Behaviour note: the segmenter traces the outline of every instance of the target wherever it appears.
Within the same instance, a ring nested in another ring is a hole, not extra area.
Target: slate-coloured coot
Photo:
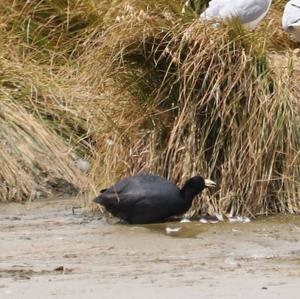
[[[164,178],[156,175],[144,174],[139,174],[124,179],[107,189],[102,190],[100,195],[93,200],[105,207],[111,214],[131,224],[140,224],[161,222],[167,218],[185,213],[191,206],[194,198],[198,194],[206,187],[214,187],[216,184],[212,180],[204,179],[200,176],[196,176],[186,181],[182,189],[179,189],[176,185]]]

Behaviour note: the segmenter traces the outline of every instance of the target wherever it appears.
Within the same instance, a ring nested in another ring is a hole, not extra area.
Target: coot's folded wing
[[[103,190],[103,191],[94,201],[106,207],[124,205],[124,204],[129,205],[134,204],[137,199],[143,194],[143,190],[141,187],[133,177],[129,177],[122,180],[117,183],[111,187],[107,189]]]

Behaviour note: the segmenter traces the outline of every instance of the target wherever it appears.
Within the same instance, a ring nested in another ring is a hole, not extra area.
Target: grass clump
[[[59,150],[47,154],[51,146],[40,141],[28,142],[26,152],[32,152],[41,147],[46,155],[61,161],[60,151],[69,150],[64,166],[51,163],[53,170],[42,164],[39,168],[57,178],[66,173],[67,180],[82,188],[81,174],[72,166],[72,156],[88,157],[92,163],[91,180],[98,186],[106,186],[125,176],[141,171],[158,173],[181,185],[191,175],[201,174],[218,182],[218,187],[213,194],[206,193],[194,204],[191,214],[201,211],[250,214],[254,215],[281,212],[299,212],[299,114],[297,110],[298,87],[295,73],[288,66],[279,68],[275,61],[284,61],[287,52],[295,47],[279,29],[273,30],[273,24],[279,24],[283,1],[275,1],[274,8],[267,19],[256,32],[248,32],[235,22],[228,22],[214,29],[194,16],[206,5],[206,1],[192,1],[189,10],[181,14],[185,1],[156,1],[120,0],[99,2],[91,0],[65,1],[13,1],[5,0],[2,4],[1,23],[5,25],[2,31],[2,59],[1,89],[5,105],[17,116],[21,113],[29,118]],[[13,172],[23,177],[24,169],[31,169],[33,162],[25,160],[18,167],[8,166],[10,175],[1,176],[3,199],[13,199],[9,194],[17,182],[11,179]],[[34,173],[29,172],[26,180],[15,187],[19,198],[25,198],[41,184]],[[12,131],[22,139],[24,129]],[[12,121],[2,121],[12,130]],[[9,50],[13,44],[18,44],[12,54]],[[7,159],[3,151],[0,158]]]
[[[99,138],[95,176],[103,179],[103,183],[111,182],[127,174],[131,174],[141,170],[159,173],[178,183],[182,183],[190,176],[199,173],[210,177],[219,183],[219,190],[211,196],[209,202],[207,196],[195,205],[193,213],[203,210],[249,214],[281,212],[299,212],[299,191],[298,142],[299,138],[298,115],[295,111],[296,95],[286,85],[286,77],[271,68],[267,48],[269,41],[265,35],[268,31],[268,26],[257,32],[245,32],[236,22],[225,24],[219,28],[211,28],[198,20],[192,23],[176,22],[169,18],[162,28],[159,15],[153,20],[146,17],[142,18],[132,9],[131,17],[109,27],[99,39],[97,51],[91,50],[84,65],[90,70],[93,68],[89,61],[96,65],[97,72],[89,72],[91,80],[99,83],[101,72],[123,91],[106,109],[116,116],[112,118],[115,126],[108,126],[105,140]]]
[[[69,154],[69,150],[54,133],[48,130],[21,107],[8,99],[1,99],[0,106],[0,139],[1,137],[0,150],[1,169],[0,178],[0,197],[2,201],[29,199],[34,199],[43,196],[47,196],[55,189],[60,192],[72,194],[77,191],[78,188],[83,187],[83,181],[79,179],[80,175],[79,171],[73,166],[74,162]]]

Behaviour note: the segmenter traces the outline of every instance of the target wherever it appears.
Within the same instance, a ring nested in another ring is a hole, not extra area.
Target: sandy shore
[[[96,216],[91,216],[78,209],[73,216],[71,207],[77,204],[73,199],[19,204],[0,204],[0,299],[69,298],[202,298],[299,298],[300,290],[300,217],[293,216],[262,218],[246,224],[240,223],[232,223],[204,224],[197,222],[182,224],[177,223],[143,226],[133,226],[110,224]],[[182,227],[179,233],[167,236],[165,226]]]

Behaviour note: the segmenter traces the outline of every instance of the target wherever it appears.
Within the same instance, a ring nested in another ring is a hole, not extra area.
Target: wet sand
[[[264,217],[248,223],[230,223],[204,224],[197,221],[190,223],[175,223],[141,226],[132,226],[116,224],[108,224],[104,219],[86,214],[83,210],[77,210],[72,214],[72,206],[79,204],[70,199],[22,204],[0,204],[0,299],[69,298],[203,298],[300,298],[300,216],[290,216]],[[165,230],[167,226],[172,227],[183,227],[178,233],[167,235]]]

